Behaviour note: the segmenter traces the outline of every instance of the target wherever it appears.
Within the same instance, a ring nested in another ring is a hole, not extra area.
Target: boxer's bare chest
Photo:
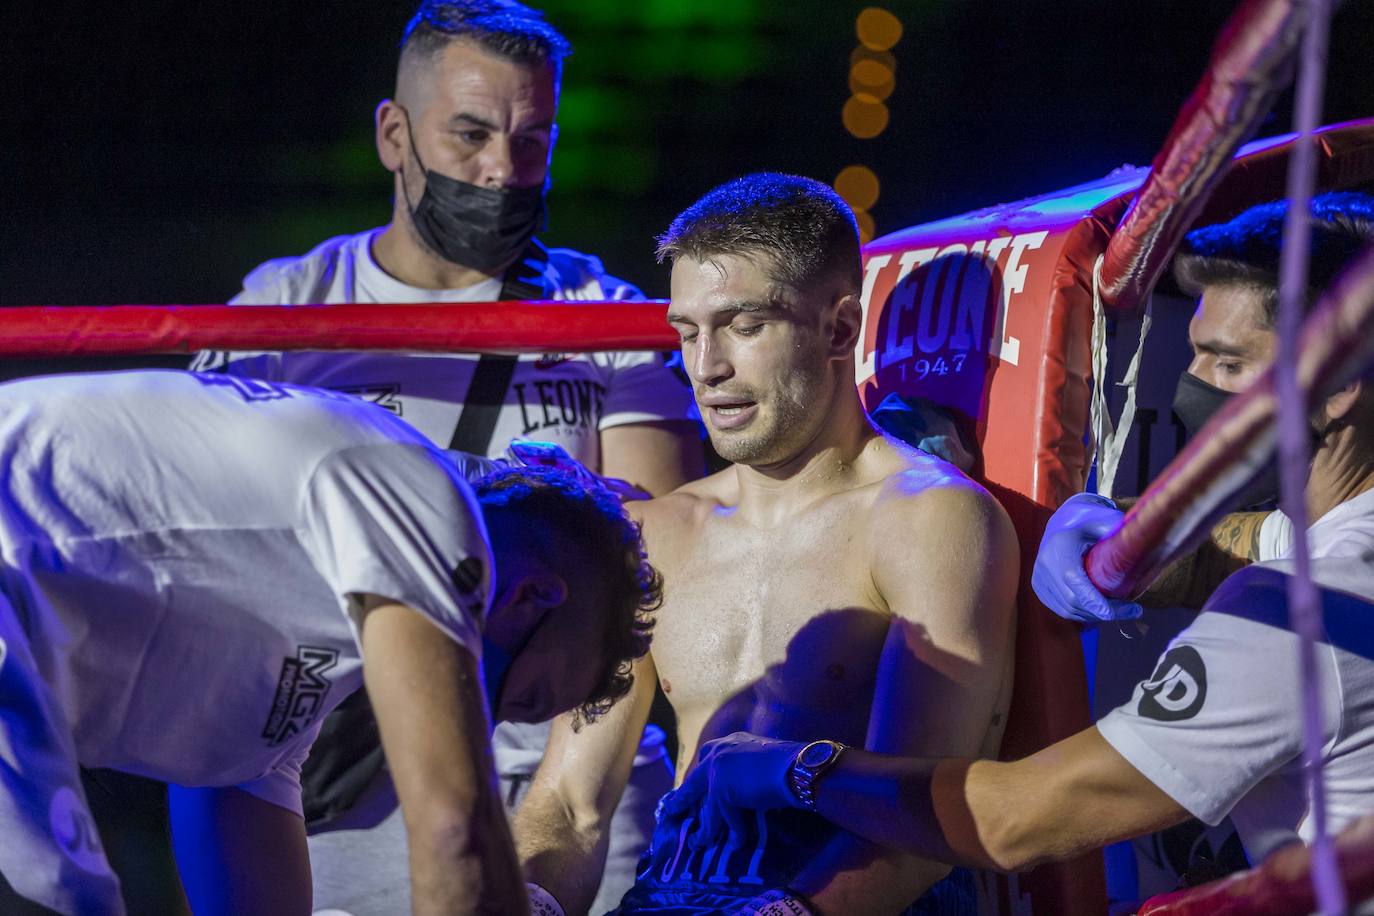
[[[846,493],[818,502],[782,525],[757,528],[722,507],[701,514],[673,538],[673,549],[657,562],[665,578],[665,601],[655,629],[653,652],[660,682],[678,715],[684,761],[699,742],[740,729],[801,740],[821,735],[861,744],[867,725],[878,661],[890,616],[871,582],[865,520],[871,493]]]

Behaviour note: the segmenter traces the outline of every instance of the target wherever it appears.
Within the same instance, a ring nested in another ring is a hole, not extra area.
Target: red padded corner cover
[[[1125,168],[1101,180],[1043,196],[913,228],[878,239],[866,247],[863,298],[865,328],[857,350],[857,381],[870,410],[891,392],[926,397],[960,411],[974,427],[983,455],[981,478],[1008,510],[1020,538],[1022,571],[1013,700],[1002,751],[1004,758],[1025,756],[1090,724],[1085,673],[1076,629],[1040,607],[1029,587],[1029,574],[1046,518],[1064,499],[1084,488],[1087,466],[1085,443],[1091,386],[1092,267],[1147,172]],[[1013,877],[999,886],[1002,913],[1026,912],[1026,895],[1035,914],[1102,913],[1106,904],[1100,855],[1078,861]],[[1199,225],[1226,219],[1252,205],[1281,196],[1292,135],[1254,142],[1243,148],[1199,217]],[[1374,180],[1374,123],[1374,119],[1319,130],[1319,188],[1330,191]]]
[[[864,288],[865,330],[857,357],[859,387],[870,410],[891,392],[927,397],[960,411],[975,428],[983,455],[982,479],[1008,510],[1021,542],[1021,578],[1014,692],[1002,755],[1020,758],[1090,724],[1085,672],[1076,628],[1043,610],[1029,589],[1029,572],[1046,518],[1061,501],[1083,489],[1087,457],[1082,435],[1088,421],[1091,375],[1090,350],[1092,266],[1142,175],[1133,171],[1056,194],[908,230],[875,242],[866,248]],[[997,882],[1002,913],[1024,912],[1026,894],[1034,913],[1101,913],[1106,899],[1100,855]]]

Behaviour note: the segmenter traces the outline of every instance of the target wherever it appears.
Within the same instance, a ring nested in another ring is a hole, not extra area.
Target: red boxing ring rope
[[[1277,96],[1289,83],[1307,8],[1301,0],[1249,0],[1228,20],[1214,48],[1208,72],[1183,107],[1152,166],[1149,178],[1136,196],[1107,245],[1100,275],[1103,304],[1116,311],[1134,311],[1152,290],[1182,239],[1231,165],[1233,154],[1254,134]]]
[[[1277,401],[1272,367],[1243,394],[1233,398],[1191,441],[1146,490],[1112,534],[1094,546],[1084,560],[1089,577],[1104,594],[1120,598],[1132,597],[1150,583],[1164,567],[1201,541],[1215,521],[1231,507],[1229,499],[1275,454]],[[1370,246],[1348,267],[1323,297],[1304,324],[1298,348],[1297,378],[1309,408],[1336,391],[1374,361],[1374,262],[1374,248]]]
[[[26,306],[0,309],[0,355],[11,357],[90,356],[193,353],[199,350],[370,350],[531,353],[677,349],[679,337],[667,324],[665,300],[634,302],[612,301],[463,303],[378,305],[230,306],[222,305]]]

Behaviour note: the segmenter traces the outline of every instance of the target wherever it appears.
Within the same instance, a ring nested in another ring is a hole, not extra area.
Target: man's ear
[[[1324,407],[1327,418],[1331,421],[1338,421],[1346,418],[1359,402],[1366,390],[1364,381],[1356,379],[1326,399]]]
[[[836,304],[831,332],[830,350],[832,357],[843,358],[853,354],[863,327],[863,316],[859,296],[853,293],[840,294]]]
[[[552,572],[542,571],[527,574],[516,587],[520,589],[520,599],[543,610],[549,610],[560,606],[566,602],[569,592],[568,585],[562,577]]]
[[[493,602],[493,611],[487,621],[487,636],[501,645],[511,647],[519,644],[543,619],[546,614],[566,602],[569,590],[565,581],[559,576],[550,572],[540,571],[519,576],[498,594]]]
[[[377,107],[374,113],[375,141],[379,159],[387,170],[394,173],[401,169],[407,157],[409,137],[406,127],[406,113],[393,99],[384,99]]]

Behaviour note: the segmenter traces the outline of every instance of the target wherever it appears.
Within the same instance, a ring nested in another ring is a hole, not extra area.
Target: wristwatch
[[[838,763],[846,745],[830,740],[818,740],[805,745],[794,758],[788,774],[788,785],[804,809],[814,811],[816,806],[815,795],[818,783],[823,776]]]

